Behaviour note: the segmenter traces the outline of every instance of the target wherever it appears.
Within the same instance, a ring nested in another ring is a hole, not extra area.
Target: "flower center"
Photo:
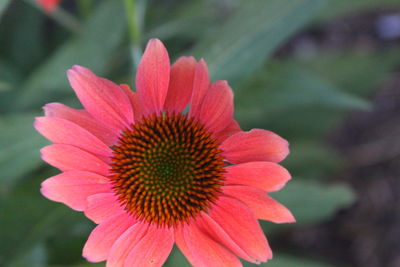
[[[182,114],[167,114],[149,116],[137,122],[124,132],[113,149],[114,153],[112,160],[111,178],[115,192],[120,202],[124,205],[126,210],[139,219],[162,226],[173,226],[190,220],[202,211],[206,211],[212,202],[216,200],[223,182],[224,162],[216,141],[201,123]]]

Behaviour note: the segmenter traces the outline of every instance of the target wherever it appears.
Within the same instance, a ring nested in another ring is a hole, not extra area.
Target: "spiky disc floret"
[[[117,145],[113,147],[114,153],[112,160],[112,174],[111,178],[116,195],[126,210],[139,219],[162,226],[173,226],[186,222],[208,208],[217,198],[223,183],[224,161],[217,143],[203,124],[183,114],[160,114],[147,117],[134,124],[122,134]]]

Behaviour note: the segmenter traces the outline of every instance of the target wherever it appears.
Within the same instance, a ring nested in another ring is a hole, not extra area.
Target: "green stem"
[[[87,18],[90,13],[92,9],[92,1],[90,0],[78,0],[77,2],[82,19],[83,18]]]
[[[136,71],[141,58],[142,53],[141,44],[141,37],[142,39],[141,33],[142,23],[141,18],[139,15],[139,9],[137,5],[136,0],[124,0],[125,7],[128,25],[128,29],[130,44],[130,51],[133,63],[134,70]]]
[[[71,14],[60,8],[57,8],[53,13],[49,14],[48,15],[53,19],[66,28],[72,32],[76,34],[80,32],[81,28],[80,22],[73,16]]]
[[[60,8],[57,8],[53,13],[49,13],[45,12],[45,13],[53,19],[58,23],[70,31],[74,33],[79,33],[81,28],[80,22],[73,16],[64,10]],[[32,0],[25,0],[23,1],[27,3],[34,6],[44,12],[43,10],[37,3],[36,1]]]

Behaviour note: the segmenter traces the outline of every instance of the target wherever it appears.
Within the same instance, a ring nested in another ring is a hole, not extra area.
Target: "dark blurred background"
[[[194,55],[207,61],[213,79],[228,80],[235,92],[235,115],[244,129],[261,128],[272,130],[287,139],[291,145],[291,154],[283,163],[294,177],[285,188],[272,195],[291,209],[297,219],[297,224],[277,225],[267,222],[261,224],[269,239],[274,252],[274,260],[261,266],[333,266],[400,267],[400,21],[400,0],[194,0],[134,1],[137,11],[129,14],[138,22],[134,35],[121,0],[65,0],[52,10],[44,10],[33,0],[0,0],[0,266],[71,266],[84,267],[105,265],[86,263],[81,256],[83,245],[94,225],[80,213],[72,211],[63,205],[46,200],[39,192],[40,182],[58,172],[40,160],[39,149],[48,143],[32,128],[33,118],[41,114],[41,107],[47,102],[61,102],[79,108],[64,72],[75,63],[91,68],[97,74],[117,82],[133,84],[135,68],[133,62],[149,38],[156,37],[164,41],[173,60],[182,55]],[[180,253],[175,248],[165,266],[189,266]]]

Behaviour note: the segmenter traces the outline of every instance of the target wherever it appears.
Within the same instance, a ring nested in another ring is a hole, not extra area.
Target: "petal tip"
[[[161,50],[165,50],[166,52],[166,48],[161,40],[160,40],[156,38],[152,38],[150,39],[149,40],[147,44],[146,49],[146,50],[150,49],[153,50],[151,49]],[[146,51],[145,52],[146,54]]]
[[[50,146],[46,146],[44,147],[39,150],[42,158],[43,160],[47,157],[47,153],[49,149]]]
[[[200,58],[199,63],[203,65],[207,65],[207,64],[204,58]]]
[[[42,118],[45,118],[43,117],[35,117],[35,119],[33,125],[35,129],[39,132],[40,132]]]
[[[94,263],[99,262],[104,260],[102,259],[98,259],[100,258],[96,257],[91,253],[87,251],[86,246],[83,248],[82,255],[88,262]]]
[[[92,73],[88,68],[78,65],[74,65],[69,69],[67,71],[67,77],[71,82],[71,79],[75,79],[76,78],[82,74],[92,74]]]
[[[41,185],[40,191],[43,196],[49,199],[50,199],[48,195],[47,185],[45,184],[47,180],[45,180]]]
[[[160,39],[156,38],[150,38],[148,42],[148,44],[154,45],[159,44],[163,45],[163,44]]]
[[[45,104],[42,108],[43,112],[45,116],[51,116],[51,115],[53,108],[54,104],[53,106],[54,103],[47,103],[49,104]]]
[[[52,179],[53,178],[49,178],[47,179],[41,183],[40,193],[46,198],[52,201],[58,202],[56,195],[52,194],[52,186],[54,183]]]
[[[80,65],[74,65],[68,70],[80,71],[85,71],[89,70],[87,68]]]
[[[286,223],[295,223],[297,222],[296,219],[292,213],[288,210],[288,212],[286,220],[285,224]]]

